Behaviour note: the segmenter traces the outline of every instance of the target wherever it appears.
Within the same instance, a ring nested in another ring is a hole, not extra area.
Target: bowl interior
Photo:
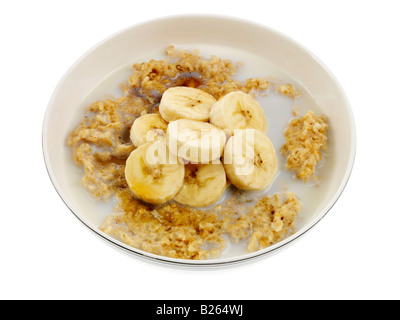
[[[94,91],[105,78],[112,79],[114,74],[119,76],[124,72],[128,78],[129,72],[127,66],[159,56],[169,44],[185,45],[196,48],[199,44],[229,48],[233,50],[245,50],[250,54],[268,60],[301,83],[315,99],[329,119],[331,132],[330,153],[334,158],[334,165],[330,167],[329,180],[319,201],[318,207],[308,215],[295,235],[274,246],[248,256],[225,259],[221,262],[225,263],[252,257],[269,252],[289,242],[309,229],[325,215],[340,195],[350,175],[355,153],[355,128],[350,106],[341,88],[327,68],[299,44],[276,32],[252,23],[231,18],[208,16],[182,16],[156,20],[129,28],[107,39],[92,49],[73,65],[60,82],[51,98],[45,118],[43,130],[43,148],[46,165],[51,179],[58,193],[74,214],[92,230],[123,248],[150,257],[154,256],[118,243],[97,229],[105,214],[111,210],[112,204],[106,205],[104,213],[99,214],[97,204],[80,187],[80,174],[70,174],[71,160],[70,150],[66,146],[66,138],[71,129],[77,124],[84,113],[88,95],[92,98],[97,95]],[[184,263],[207,264],[206,262],[180,261]],[[162,260],[176,262],[176,260],[157,257]],[[116,78],[116,85],[122,79]]]

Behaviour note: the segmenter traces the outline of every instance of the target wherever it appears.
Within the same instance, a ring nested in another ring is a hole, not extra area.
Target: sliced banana
[[[227,183],[225,171],[223,165],[221,164],[197,164],[199,165],[189,164],[185,166],[185,177],[183,186],[174,199],[176,202],[194,207],[205,207],[214,203],[220,199],[227,187]]]
[[[167,130],[167,141],[170,152],[187,161],[194,163],[209,163],[213,161],[219,163],[226,143],[226,134],[220,129],[208,123],[194,120],[180,119],[170,123]]]
[[[176,195],[183,185],[185,172],[184,165],[174,156],[169,153],[165,140],[161,140],[150,143],[147,143],[134,150],[126,161],[125,175],[128,185],[133,194],[144,201],[153,204],[163,204],[170,200]]]
[[[148,142],[150,142],[165,138],[168,122],[164,121],[160,114],[148,114],[140,117],[135,120],[131,128],[130,133],[130,137],[136,148]]]
[[[238,188],[244,190],[261,190],[267,188],[273,181],[277,173],[277,159],[275,150],[273,145],[269,138],[258,130],[252,129],[247,129],[238,132],[228,140],[224,151],[223,162],[228,179]]]
[[[223,97],[217,102],[213,106],[210,112],[210,123],[224,130],[228,135],[233,135],[235,129],[246,129],[250,128],[258,130],[264,133],[266,132],[267,122],[264,113],[259,104],[252,96],[241,91],[236,91],[228,94]]]
[[[186,119],[202,121],[208,121],[210,116],[210,112],[212,105],[216,102],[215,98],[206,92],[199,89],[188,87],[174,87],[165,91],[162,97],[159,107],[159,111],[164,120],[168,122],[174,121],[180,119]]]

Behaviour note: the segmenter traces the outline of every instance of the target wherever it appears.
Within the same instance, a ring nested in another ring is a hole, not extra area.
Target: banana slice
[[[256,129],[264,133],[266,132],[267,122],[264,113],[259,104],[252,96],[241,91],[236,91],[228,94],[223,97],[217,102],[213,106],[210,112],[210,123],[224,130],[228,135],[233,135],[235,129],[247,129],[249,128]]]
[[[181,188],[183,184],[185,172],[184,165],[174,156],[169,153],[167,147],[165,139],[151,143],[147,143],[134,150],[126,161],[125,175],[128,185],[133,194],[144,201],[153,204],[162,204],[172,199],[178,192]]]
[[[159,111],[164,120],[168,122],[174,121],[180,119],[186,119],[202,121],[208,121],[209,119],[211,107],[216,102],[215,98],[206,92],[199,89],[188,87],[174,87],[165,91],[162,97],[159,107]]]
[[[226,134],[220,129],[208,123],[194,120],[180,119],[170,123],[167,130],[167,141],[170,152],[178,156],[178,157],[193,163],[209,163],[213,161],[219,163],[219,159],[221,158],[226,141]]]
[[[162,119],[161,114],[147,114],[136,119],[133,124],[130,131],[130,136],[131,140],[136,148],[148,142],[155,141],[159,139],[165,138],[168,123]]]
[[[277,173],[277,159],[275,150],[273,145],[269,138],[258,130],[252,129],[247,129],[236,133],[228,141],[225,148],[223,159],[224,166],[228,179],[238,188],[244,190],[259,190],[266,189],[273,181]]]
[[[220,199],[227,187],[227,183],[225,171],[223,165],[221,164],[197,164],[199,165],[189,164],[185,166],[185,177],[182,189],[178,193],[175,197],[174,200],[182,204],[194,207],[205,207],[214,203]]]

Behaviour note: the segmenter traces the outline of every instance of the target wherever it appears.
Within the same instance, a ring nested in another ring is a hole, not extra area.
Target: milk
[[[267,134],[276,149],[279,163],[279,172],[273,184],[267,190],[250,194],[255,196],[270,195],[287,191],[294,192],[303,204],[303,208],[296,220],[295,229],[299,230],[304,227],[318,214],[320,199],[322,199],[329,185],[330,174],[333,163],[333,156],[329,155],[321,164],[317,170],[317,174],[322,180],[317,183],[313,182],[305,183],[295,178],[293,173],[285,170],[285,159],[280,153],[280,149],[284,142],[284,131],[293,117],[294,108],[303,116],[307,110],[312,110],[317,114],[324,113],[324,106],[320,106],[302,84],[300,79],[295,79],[285,72],[278,66],[260,56],[241,50],[220,46],[200,44],[193,43],[184,45],[176,44],[176,47],[188,50],[198,49],[203,57],[207,58],[212,54],[224,59],[231,60],[234,64],[241,62],[242,66],[237,68],[237,74],[233,77],[238,80],[262,77],[270,81],[273,85],[266,92],[262,92],[256,98],[263,109],[268,122]],[[96,101],[106,98],[121,96],[120,84],[128,80],[132,72],[132,63],[138,63],[152,59],[166,59],[161,48],[159,52],[150,52],[148,56],[142,56],[115,70],[99,82],[76,109],[76,114],[73,122],[70,126],[71,130],[79,123],[85,114],[87,106]],[[97,200],[89,195],[81,183],[83,172],[73,161],[71,151],[66,145],[63,152],[67,158],[66,174],[71,186],[76,189],[76,196],[87,210],[83,213],[92,226],[100,226],[105,218],[112,213],[115,202],[115,198],[107,202]],[[279,94],[275,92],[276,86],[283,83],[290,83],[301,92],[301,96],[294,100]],[[228,243],[221,258],[234,257],[246,254],[246,246],[244,242],[237,244]],[[229,189],[218,203],[230,197]]]

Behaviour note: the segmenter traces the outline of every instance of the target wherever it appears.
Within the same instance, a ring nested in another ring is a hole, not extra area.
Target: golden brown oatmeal
[[[301,202],[290,192],[285,195],[286,199],[282,201],[282,196],[277,194],[271,197],[264,197],[252,204],[241,201],[240,197],[234,198],[223,205],[207,211],[171,203],[161,206],[154,206],[146,204],[132,197],[129,191],[123,191],[118,194],[118,213],[108,217],[101,227],[102,231],[133,247],[155,254],[175,258],[196,260],[217,257],[225,248],[228,235],[232,242],[247,241],[247,251],[252,252],[265,248],[283,239],[293,227],[294,220],[301,208]]]
[[[214,56],[209,59],[204,59],[195,51],[189,52],[176,49],[172,45],[165,50],[166,60],[153,60],[133,65],[133,73],[127,82],[121,85],[123,97],[98,101],[88,107],[87,114],[68,137],[67,143],[71,148],[74,161],[84,170],[83,184],[93,196],[105,200],[115,195],[118,203],[113,214],[106,219],[101,227],[104,232],[119,239],[130,246],[159,255],[184,259],[204,259],[218,256],[224,249],[228,238],[234,241],[248,241],[248,251],[255,251],[281,240],[293,226],[293,222],[300,209],[300,202],[290,193],[283,201],[279,195],[263,198],[254,204],[241,201],[242,197],[234,198],[212,210],[199,210],[171,202],[161,206],[153,206],[142,202],[134,197],[128,187],[125,178],[125,163],[131,152],[135,149],[129,137],[129,132],[134,120],[144,114],[158,113],[158,106],[163,93],[170,87],[179,86],[195,87],[206,91],[217,99],[233,91],[239,90],[254,95],[267,89],[271,85],[265,78],[252,78],[242,82],[232,79],[236,72],[236,68],[231,61]]]
[[[269,82],[262,78],[251,78],[241,83],[231,78],[237,71],[231,61],[212,56],[209,60],[203,59],[198,53],[176,50],[174,46],[170,46],[165,50],[166,60],[153,60],[133,65],[133,72],[128,84],[122,85],[123,91],[123,97],[98,101],[89,106],[87,115],[68,137],[67,143],[72,149],[74,159],[78,165],[83,167],[84,171],[83,183],[92,194],[100,199],[108,199],[118,191],[127,187],[124,176],[125,162],[134,147],[129,138],[129,131],[134,120],[140,116],[149,113],[158,113],[158,105],[164,91],[173,86],[186,86],[197,87],[209,93],[217,99],[232,91],[241,90],[247,93],[255,93],[269,88]]]
[[[106,233],[117,237],[127,244],[145,251],[159,255],[183,259],[204,259],[222,250],[225,246],[225,239],[222,237],[223,233],[223,221],[214,214],[194,209],[174,203],[170,203],[162,206],[153,206],[142,202],[132,197],[130,191],[123,191],[118,194],[118,208],[123,214],[111,216],[105,221],[101,228]]]
[[[248,79],[243,83],[232,79],[237,70],[230,60],[223,60],[213,54],[209,60],[203,59],[196,51],[190,52],[180,50],[176,50],[174,46],[171,46],[166,49],[167,60],[151,60],[148,62],[138,63],[133,66],[134,71],[129,80],[129,84],[125,88],[126,93],[134,91],[137,95],[145,98],[152,104],[157,104],[161,98],[162,95],[168,88],[176,86],[185,86],[196,87],[209,93],[217,99],[233,91],[240,90],[249,93],[260,90],[264,90],[269,87],[269,83],[265,78]]]
[[[301,209],[301,204],[294,194],[289,192],[284,201],[278,193],[271,197],[264,197],[255,204],[255,206],[250,208],[247,213],[241,215],[237,221],[233,225],[229,226],[228,231],[232,239],[236,242],[249,238],[247,245],[248,252],[253,252],[270,246],[282,240],[287,235],[290,230],[294,231],[293,225],[296,217]]]
[[[300,96],[301,94],[297,89],[296,90],[292,84],[283,84],[278,86],[277,91],[278,93],[291,98],[294,99]]]
[[[297,177],[303,181],[307,181],[314,176],[317,163],[322,159],[322,155],[321,151],[326,151],[328,139],[327,137],[328,127],[328,123],[326,117],[322,115],[315,115],[313,111],[308,111],[304,117],[297,117],[290,122],[289,126],[285,132],[285,136],[286,140],[284,145],[282,146],[281,151],[287,157],[286,168],[295,172]]]

